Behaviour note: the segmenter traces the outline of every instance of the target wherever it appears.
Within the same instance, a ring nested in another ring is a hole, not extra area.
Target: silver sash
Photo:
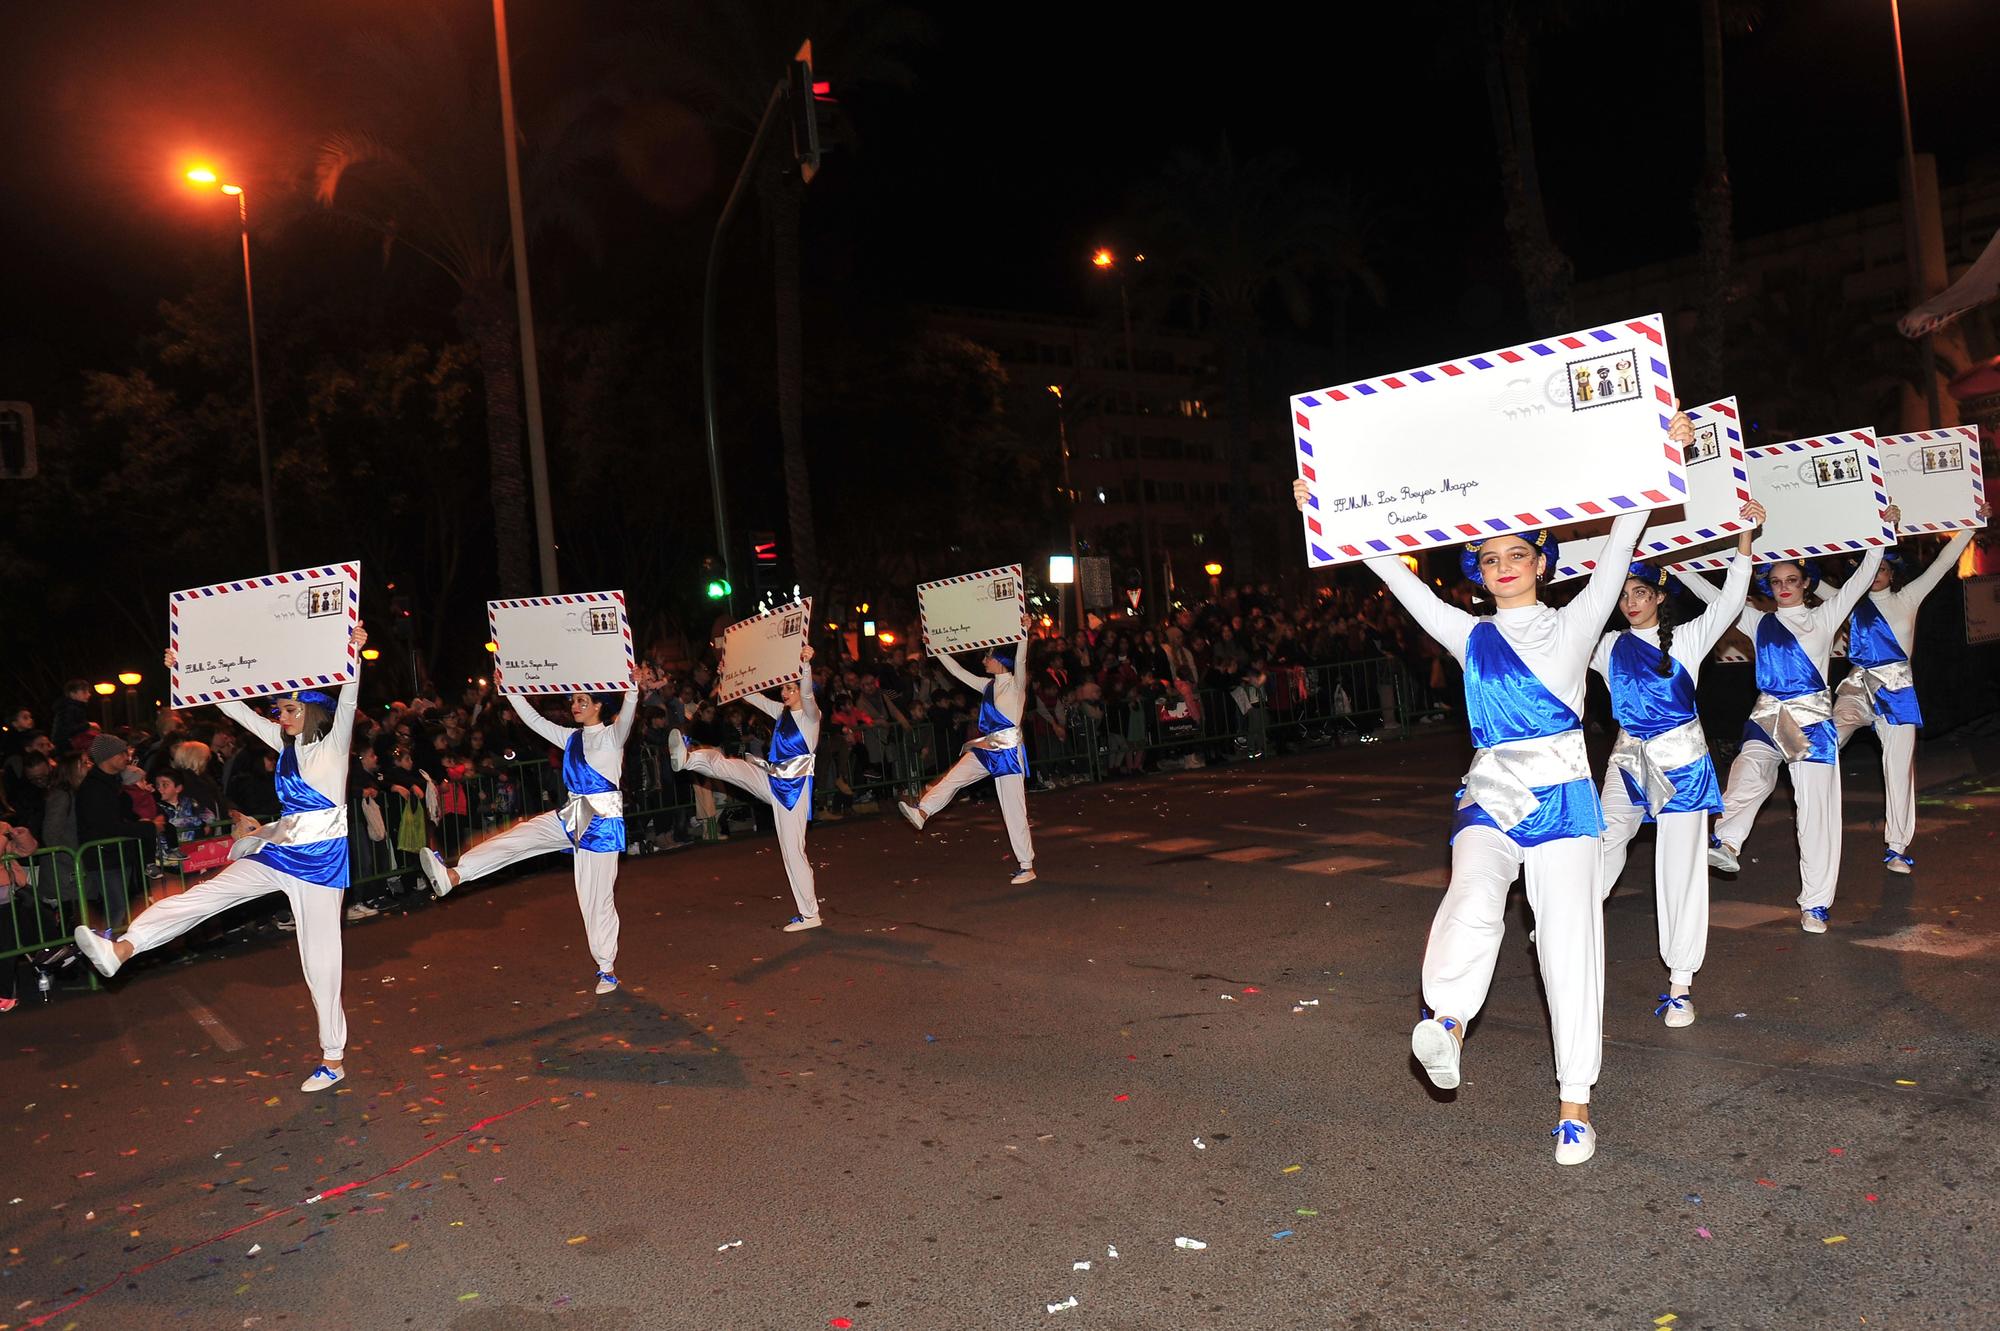
[[[272,822],[259,826],[256,831],[234,841],[227,857],[233,861],[255,853],[266,845],[301,845],[346,838],[348,831],[348,811],[344,804],[325,809],[304,811],[284,815]]]
[[[1532,790],[1590,778],[1588,755],[1582,730],[1570,730],[1555,735],[1505,743],[1477,750],[1464,777],[1465,792],[1458,807],[1465,808],[1475,804],[1486,811],[1502,831],[1509,831],[1537,809],[1541,802]]]
[[[559,814],[559,823],[573,842],[582,839],[597,818],[623,818],[622,791],[572,795]]]
[[[781,779],[793,779],[812,774],[815,769],[815,755],[809,752],[786,760],[774,765],[764,758],[752,756],[747,760],[769,776]]]
[[[975,749],[996,752],[1021,747],[1022,739],[1019,727],[1010,725],[999,730],[980,736],[964,744],[962,751]]]
[[[1669,773],[1696,762],[1709,752],[1699,720],[1691,720],[1652,739],[1640,740],[1621,728],[1611,755],[1610,765],[1628,772],[1644,795],[1649,810],[1656,818],[1677,791]]]
[[[1906,690],[1914,687],[1914,678],[1910,663],[1906,659],[1877,666],[1854,665],[1840,683],[1836,691],[1836,697],[1863,697],[1872,709],[1877,692]]]
[[[1795,698],[1780,700],[1765,692],[1760,692],[1748,718],[1763,730],[1786,761],[1797,761],[1811,751],[1811,741],[1806,731],[1811,725],[1832,720],[1832,698],[1828,690],[1821,689]]]

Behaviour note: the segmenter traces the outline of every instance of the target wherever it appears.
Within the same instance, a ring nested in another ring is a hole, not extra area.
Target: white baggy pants
[[[589,948],[599,971],[613,973],[618,948],[619,924],[614,895],[620,857],[617,853],[573,850],[575,888]],[[522,822],[463,851],[455,867],[462,882],[469,882],[512,864],[541,855],[569,850],[572,845],[556,811],[550,811]]]
[[[1916,810],[1914,783],[1914,753],[1916,741],[1916,726],[1893,724],[1876,715],[1865,698],[1847,694],[1836,701],[1833,716],[1842,748],[1861,729],[1871,725],[1881,747],[1885,805],[1884,839],[1888,848],[1902,855],[1915,836]]]
[[[341,1003],[343,890],[306,882],[248,857],[229,864],[216,875],[177,895],[162,898],[139,913],[121,936],[138,953],[158,947],[224,910],[275,892],[287,896],[296,924],[296,939],[305,979],[317,1013],[323,1060],[336,1063],[343,1058],[348,1026]]]
[[[690,749],[685,765],[687,769],[734,785],[768,805],[773,813],[776,833],[787,877],[800,916],[813,919],[819,912],[813,870],[805,846],[810,813],[803,793],[797,808],[787,808],[773,794],[768,773],[747,759],[726,757],[717,748]]]
[[[1019,773],[992,777],[1014,856],[1023,870],[1033,868],[1034,850],[1026,807],[1024,778]],[[944,809],[961,790],[990,775],[974,752],[967,751],[930,786],[917,806],[927,819]]]
[[[1714,830],[1718,839],[1740,851],[1762,805],[1775,788],[1780,767],[1789,768],[1796,810],[1800,881],[1799,905],[1802,910],[1831,906],[1836,895],[1842,842],[1842,803],[1838,766],[1801,760],[1786,763],[1775,748],[1761,741],[1745,742],[1731,766],[1724,795],[1724,811]]]
[[[1433,1012],[1468,1024],[1485,1003],[1502,942],[1506,899],[1515,877],[1523,875],[1536,926],[1536,952],[1550,1012],[1555,1067],[1561,1100],[1586,1104],[1601,1067],[1604,959],[1600,847],[1596,837],[1570,837],[1525,848],[1494,828],[1477,825],[1462,830],[1452,844],[1452,877],[1432,924],[1423,964],[1423,998]]]
[[[1698,811],[1663,813],[1656,822],[1655,864],[1656,906],[1660,954],[1674,984],[1689,985],[1704,961],[1709,919],[1708,838],[1708,813]],[[1600,795],[1607,828],[1601,840],[1603,894],[1607,900],[1626,864],[1629,844],[1643,825],[1644,809],[1632,801],[1622,770],[1614,767],[1608,772]]]

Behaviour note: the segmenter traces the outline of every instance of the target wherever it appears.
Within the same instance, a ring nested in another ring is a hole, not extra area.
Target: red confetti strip
[[[1115,1102],[1120,1102],[1129,1101],[1130,1098],[1129,1094],[1122,1093],[1113,1097]]]

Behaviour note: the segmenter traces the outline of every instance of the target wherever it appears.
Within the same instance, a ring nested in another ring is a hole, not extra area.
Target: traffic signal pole
[[[716,424],[715,351],[718,304],[717,276],[722,238],[739,202],[751,173],[761,154],[786,92],[787,82],[781,78],[774,87],[759,122],[749,150],[716,223],[708,253],[704,285],[701,352],[706,443],[717,544],[723,579],[730,589],[725,599],[730,613],[734,613],[734,580],[731,574],[731,552]]]

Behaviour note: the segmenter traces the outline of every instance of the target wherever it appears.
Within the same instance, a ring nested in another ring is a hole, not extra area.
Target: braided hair
[[[1636,580],[1658,593],[1660,597],[1657,626],[1661,656],[1654,668],[1657,674],[1663,678],[1671,676],[1673,668],[1671,653],[1673,632],[1677,619],[1669,612],[1674,604],[1666,568],[1635,561],[1629,565],[1628,580]]]

